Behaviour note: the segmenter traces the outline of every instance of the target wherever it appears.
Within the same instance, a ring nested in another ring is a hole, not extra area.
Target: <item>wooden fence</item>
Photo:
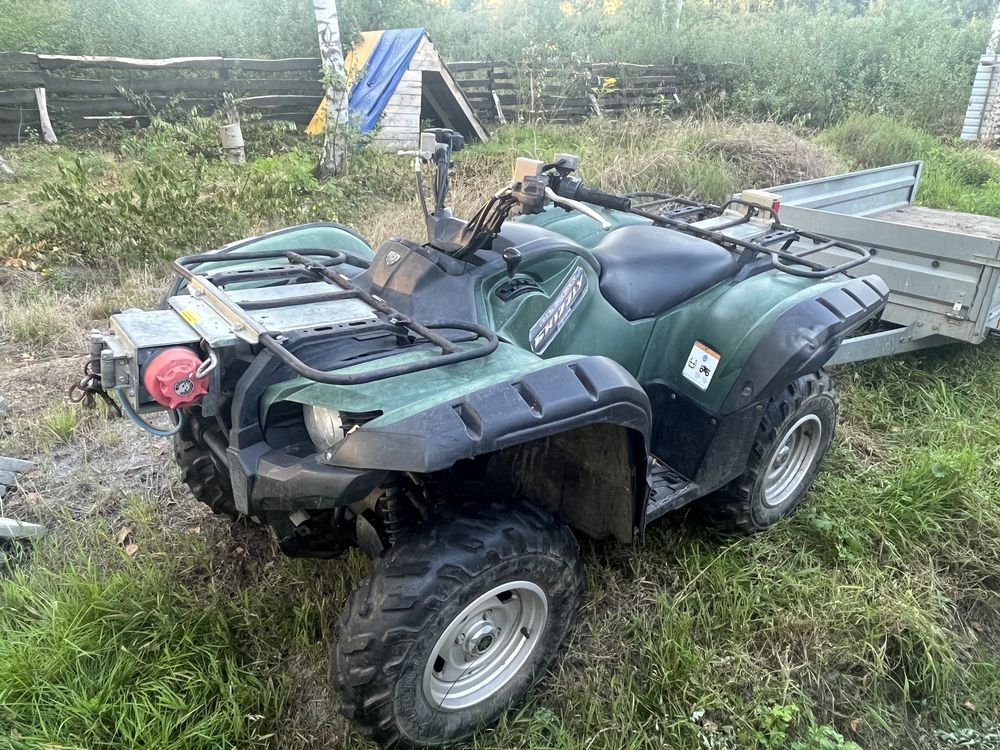
[[[566,65],[522,65],[493,62],[453,62],[447,66],[459,82],[471,104],[481,119],[487,122],[530,121],[540,119],[552,121],[574,121],[590,116],[615,116],[627,110],[647,110],[671,107],[679,103],[681,89],[687,79],[687,67],[675,63],[667,65],[644,65],[621,63],[581,63]]]
[[[153,59],[35,54],[31,52],[0,52],[0,141],[20,140],[42,128],[39,95],[41,91],[56,131],[98,128],[104,122],[144,126],[152,113],[170,107],[212,112],[221,106],[224,93],[232,93],[243,111],[259,111],[264,119],[283,119],[302,125],[308,122],[322,99],[320,58],[259,59],[215,57]],[[701,87],[689,66],[594,63],[531,65],[490,62],[456,62],[448,65],[480,118],[489,123],[542,120],[571,121],[590,116],[614,116],[626,110],[666,109],[679,103],[681,91],[695,92]]]
[[[226,91],[236,96],[242,111],[259,111],[263,118],[288,120],[301,124],[307,123],[321,101],[323,90],[320,58],[297,58],[266,60],[220,57],[203,57],[160,59],[50,55],[25,52],[0,52],[0,140],[18,140],[41,128],[37,91],[44,91],[47,108],[57,133],[65,129],[91,129],[110,122],[139,125],[146,124],[151,113],[169,106],[210,112],[219,108]]]

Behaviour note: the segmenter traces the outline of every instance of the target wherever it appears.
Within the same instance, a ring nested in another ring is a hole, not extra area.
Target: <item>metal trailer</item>
[[[1000,219],[913,206],[922,170],[920,161],[768,188],[781,197],[780,218],[786,224],[871,249],[873,257],[863,270],[880,275],[892,292],[878,331],[845,340],[830,364],[853,362],[957,342],[978,344],[1000,330]],[[825,263],[846,261],[843,251],[835,249],[815,257]]]

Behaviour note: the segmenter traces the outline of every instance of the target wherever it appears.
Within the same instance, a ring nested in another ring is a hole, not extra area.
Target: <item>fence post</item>
[[[586,81],[585,86],[587,95],[594,113],[601,119],[603,116],[594,88],[602,87],[600,79],[598,75],[594,73],[592,61],[585,64],[586,76]]]
[[[231,93],[226,91],[223,95],[223,106],[224,122],[220,127],[220,131],[223,150],[227,160],[230,164],[237,165],[245,163],[245,146],[240,121],[238,109]]]
[[[44,139],[47,144],[56,144],[58,141],[52,126],[47,108],[47,102],[46,91],[44,87],[39,87],[35,89],[35,94],[39,115],[41,129]]]
[[[487,77],[489,82],[489,88],[492,99],[493,100],[499,123],[505,125],[506,120],[495,86],[495,73],[496,65],[492,62],[486,62]]]

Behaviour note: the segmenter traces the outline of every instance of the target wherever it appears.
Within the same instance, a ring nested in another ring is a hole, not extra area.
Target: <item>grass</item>
[[[841,429],[824,471],[801,513],[760,536],[736,540],[714,537],[679,512],[654,525],[639,548],[585,544],[589,592],[576,633],[553,675],[495,729],[477,737],[475,748],[652,750],[661,748],[855,750],[859,747],[988,747],[1000,721],[1000,347],[990,342],[975,348],[954,347],[837,369],[834,376],[842,395]],[[163,284],[158,265],[139,271],[123,261],[110,269],[113,281],[52,261],[45,275],[7,271],[0,286],[0,324],[14,365],[0,380],[15,412],[0,424],[0,454],[38,456],[43,470],[26,478],[4,510],[44,521],[54,530],[28,564],[0,579],[0,746],[16,748],[208,747],[353,748],[360,744],[324,688],[330,624],[368,564],[358,553],[336,562],[288,560],[256,529],[212,517],[188,498],[162,444],[101,413],[80,418],[54,397],[77,372],[83,331],[114,306],[149,305]],[[570,127],[508,128],[487,145],[464,152],[454,181],[459,215],[506,176],[514,152],[544,155],[558,149],[582,154],[586,176],[607,188],[660,187],[710,199],[751,183],[760,186],[915,156],[928,159],[923,183],[932,201],[986,201],[995,180],[988,155],[877,121],[856,120],[813,141],[778,126],[717,121],[666,123],[645,119]],[[416,202],[390,194],[367,197],[352,210],[365,235],[379,239],[414,226]],[[385,184],[404,184],[406,167],[377,159],[365,164]],[[129,166],[95,156],[106,176]],[[273,220],[254,213],[224,231]],[[54,328],[48,338],[35,335],[48,315]]]

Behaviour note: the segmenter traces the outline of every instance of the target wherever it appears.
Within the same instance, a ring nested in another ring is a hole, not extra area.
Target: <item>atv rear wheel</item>
[[[227,516],[235,520],[241,516],[236,508],[228,473],[220,468],[214,455],[205,442],[204,435],[207,427],[198,407],[191,407],[185,411],[185,421],[181,430],[173,438],[175,460],[180,468],[182,480],[189,488],[195,499],[207,505],[216,514]]]
[[[372,574],[350,595],[338,625],[338,640],[332,655],[331,676],[334,689],[341,695],[343,712],[383,747],[434,747],[458,741],[495,722],[509,706],[522,698],[534,682],[546,671],[575,620],[585,581],[576,541],[567,527],[535,506],[496,503],[463,508],[454,515],[431,520],[376,561]]]
[[[727,532],[747,535],[761,531],[794,512],[810,488],[829,449],[837,422],[838,401],[833,383],[825,370],[821,369],[815,373],[798,378],[779,394],[772,398],[765,409],[745,473],[726,487],[698,503],[697,509],[710,525]]]

